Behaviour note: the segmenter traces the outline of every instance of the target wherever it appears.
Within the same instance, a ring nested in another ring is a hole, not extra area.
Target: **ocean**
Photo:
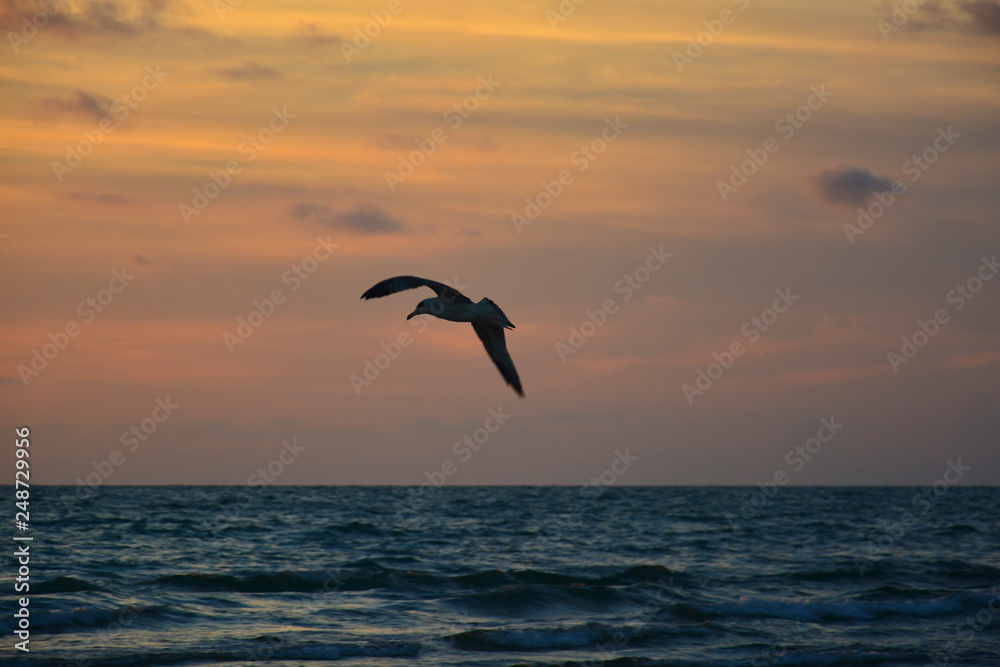
[[[1000,665],[1000,489],[940,485],[929,487],[104,487],[86,497],[76,487],[32,487],[29,593],[15,593],[18,542],[9,540],[5,558],[2,664],[108,667],[171,665],[379,666],[448,665],[567,667],[861,665]],[[15,609],[21,596],[28,596],[30,653],[17,650]]]

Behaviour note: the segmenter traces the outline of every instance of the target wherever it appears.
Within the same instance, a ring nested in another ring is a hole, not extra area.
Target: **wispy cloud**
[[[193,34],[197,33],[208,34],[204,29],[185,23],[181,17],[191,12],[184,3],[170,0],[140,0],[134,3],[111,0],[81,0],[71,3],[65,0],[53,0],[59,9],[47,19],[48,29],[69,40],[84,37],[119,38],[136,38],[167,30],[174,30]],[[29,19],[39,12],[39,5],[28,0],[8,0],[0,14],[0,27],[4,30],[19,30],[24,20]]]
[[[318,222],[322,224],[329,225],[333,217],[331,209],[326,205],[307,202],[302,202],[293,206],[289,211],[289,215],[297,220]]]
[[[47,96],[37,100],[35,106],[39,114],[48,118],[64,118],[81,119],[98,122],[111,117],[110,106],[110,100],[99,95],[76,89],[66,96]]]
[[[336,34],[327,32],[323,24],[311,22],[300,23],[299,29],[292,35],[293,41],[300,42],[313,47],[322,46],[326,46],[340,43],[342,38]]]
[[[346,226],[362,233],[395,233],[403,230],[403,225],[375,205],[361,205],[353,210],[339,215],[338,220]]]
[[[361,234],[400,233],[404,228],[402,224],[375,204],[363,204],[347,212],[335,213],[327,205],[308,202],[301,202],[292,207],[288,214],[296,220],[313,222],[324,226],[350,230]]]
[[[284,77],[284,73],[280,70],[262,65],[254,60],[245,60],[238,64],[227,67],[215,68],[215,71],[225,78],[236,81],[251,81],[274,80],[280,79]]]

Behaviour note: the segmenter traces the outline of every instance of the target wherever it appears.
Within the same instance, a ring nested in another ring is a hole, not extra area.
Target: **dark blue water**
[[[261,664],[291,666],[530,665],[921,665],[1000,665],[1000,489],[990,488],[883,488],[778,488],[772,497],[745,487],[685,488],[622,487],[596,492],[564,487],[411,488],[395,487],[109,487],[84,500],[72,486],[32,489],[31,642],[26,664],[84,666]],[[4,570],[5,611],[0,661],[16,665],[12,618],[16,565],[9,545]]]

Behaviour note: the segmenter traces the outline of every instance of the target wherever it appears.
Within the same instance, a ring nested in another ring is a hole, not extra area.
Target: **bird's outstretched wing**
[[[412,276],[398,276],[381,281],[362,294],[361,298],[366,300],[385,296],[399,292],[423,286],[431,288],[441,298],[448,302],[463,303],[471,303],[470,299],[455,289],[445,284],[435,281]]]
[[[519,396],[523,398],[524,394],[519,377],[507,348],[503,328],[483,321],[473,321],[472,325],[490,357],[509,386],[512,386]]]

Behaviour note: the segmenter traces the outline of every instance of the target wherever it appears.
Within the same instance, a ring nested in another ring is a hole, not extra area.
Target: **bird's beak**
[[[415,311],[409,314],[406,319],[409,320],[418,314],[415,309]]]

